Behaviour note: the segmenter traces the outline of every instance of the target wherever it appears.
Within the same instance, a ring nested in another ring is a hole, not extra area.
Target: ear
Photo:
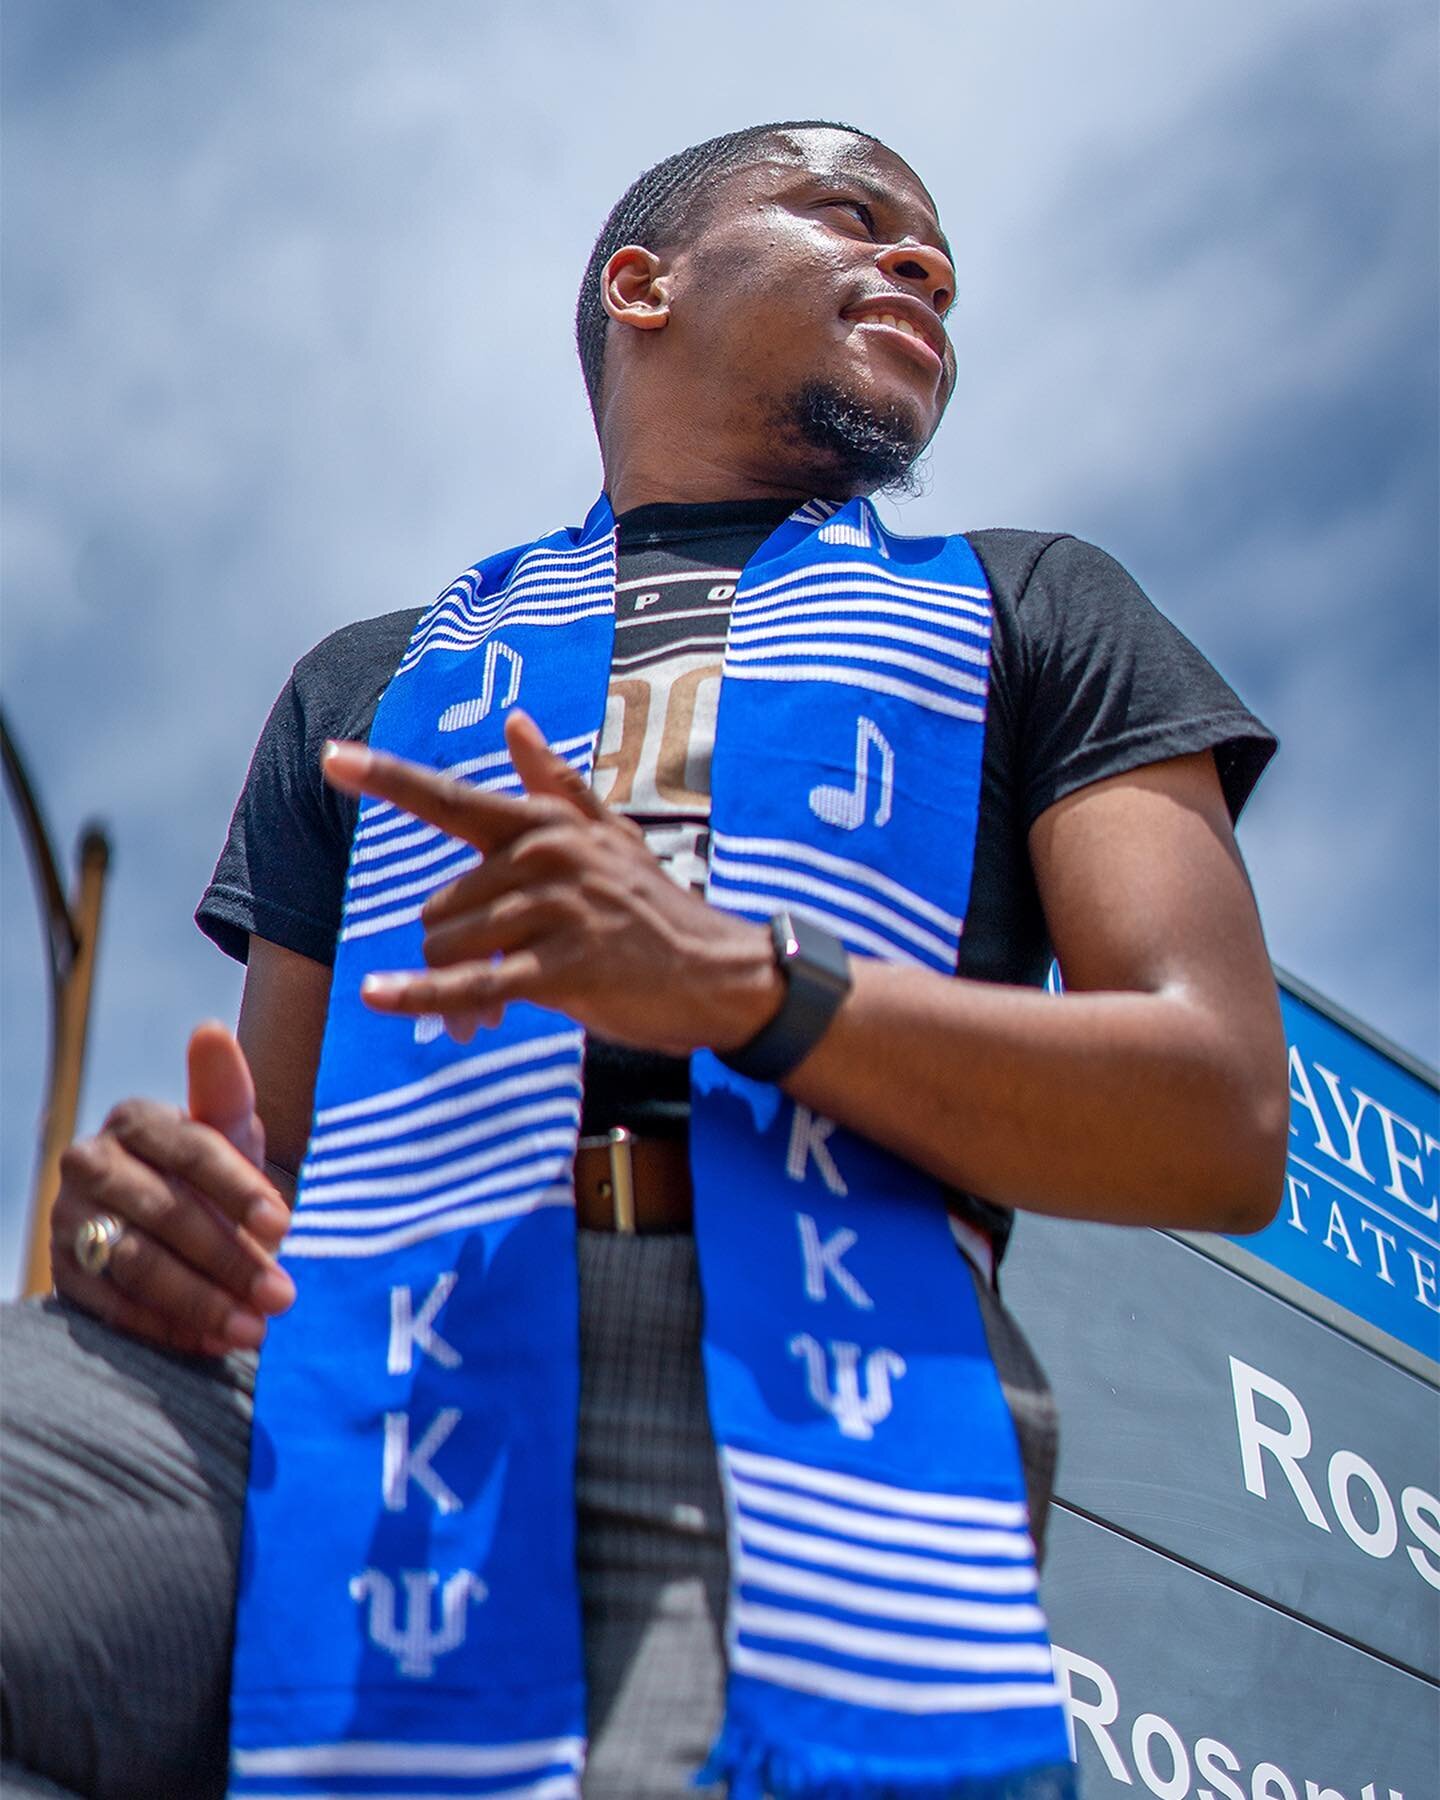
[[[609,317],[623,324],[644,330],[662,329],[669,321],[672,278],[667,268],[653,252],[639,245],[626,245],[614,252],[605,265],[601,279],[602,303]]]

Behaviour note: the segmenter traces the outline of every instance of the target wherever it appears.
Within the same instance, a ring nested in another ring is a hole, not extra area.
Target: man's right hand
[[[249,1068],[235,1037],[222,1026],[211,1022],[195,1029],[188,1048],[189,1111],[137,1098],[115,1106],[97,1136],[74,1143],[61,1158],[61,1183],[52,1215],[50,1253],[58,1292],[120,1329],[180,1351],[214,1355],[260,1345],[268,1316],[285,1310],[294,1299],[294,1284],[273,1259],[291,1219],[286,1202],[264,1172],[264,1134]],[[101,1213],[112,1215],[124,1227],[102,1275],[87,1274],[75,1258],[78,1228]]]

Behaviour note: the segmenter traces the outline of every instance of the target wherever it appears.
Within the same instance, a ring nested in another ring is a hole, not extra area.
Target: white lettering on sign
[[[1423,1083],[1397,1087],[1387,1103],[1366,1089],[1381,1085],[1383,1070],[1351,1080],[1314,1054],[1303,1040],[1289,1045],[1290,1153],[1277,1232],[1260,1255],[1273,1255],[1280,1266],[1432,1356],[1440,1298],[1440,1114]],[[1287,1249],[1291,1232],[1310,1241],[1304,1248],[1295,1243],[1296,1266],[1290,1267]],[[1337,1045],[1333,1062],[1346,1069]]]
[[[409,1415],[403,1412],[389,1412],[385,1414],[382,1489],[384,1505],[389,1511],[403,1511],[407,1505],[409,1484],[413,1481],[445,1514],[460,1510],[462,1501],[430,1465],[433,1457],[453,1431],[462,1416],[460,1408],[448,1407],[439,1411],[417,1444],[412,1449],[409,1439]]]
[[[1134,1788],[1138,1785],[1161,1800],[1225,1800],[1301,1800],[1300,1785],[1276,1761],[1260,1760],[1249,1770],[1229,1744],[1212,1735],[1199,1735],[1190,1747],[1171,1721],[1154,1711],[1142,1711],[1125,1730],[1117,1684],[1104,1664],[1058,1645],[1052,1646],[1056,1680],[1064,1699],[1072,1760],[1081,1761],[1081,1748],[1095,1751],[1113,1781]],[[1344,1791],[1310,1778],[1303,1778],[1304,1800],[1349,1800]],[[1364,1786],[1359,1800],[1378,1800],[1376,1782]],[[1390,1786],[1387,1800],[1406,1800],[1402,1791]]]
[[[1401,1513],[1407,1527],[1425,1548],[1407,1546],[1407,1555],[1421,1577],[1431,1586],[1440,1588],[1440,1500],[1419,1487],[1409,1486],[1401,1492]]]
[[[1431,1222],[1440,1221],[1440,1140],[1354,1085],[1344,1085],[1336,1073],[1315,1060],[1308,1067],[1298,1047],[1290,1046],[1291,1135],[1310,1142],[1305,1147],[1370,1184]],[[1305,1114],[1309,1124],[1304,1131],[1296,1121],[1297,1114]],[[1365,1130],[1367,1120],[1373,1120],[1373,1129]]]
[[[841,1228],[822,1241],[815,1219],[810,1214],[796,1213],[804,1260],[806,1296],[812,1301],[823,1302],[826,1297],[827,1276],[854,1306],[863,1310],[873,1310],[874,1302],[858,1280],[843,1264],[843,1256],[858,1240],[857,1232],[849,1228]]]
[[[1355,1250],[1345,1219],[1338,1202],[1332,1202],[1323,1246],[1331,1252],[1341,1248],[1347,1260],[1358,1266],[1361,1260]]]
[[[1182,1800],[1190,1791],[1190,1763],[1185,1744],[1173,1725],[1158,1714],[1145,1713],[1136,1718],[1131,1731],[1131,1745],[1136,1767],[1145,1785],[1162,1800]],[[1164,1747],[1162,1758],[1168,1766],[1167,1774],[1156,1768],[1154,1749],[1157,1738]]]
[[[1354,1452],[1339,1450],[1331,1457],[1327,1472],[1327,1479],[1332,1505],[1345,1533],[1362,1551],[1379,1560],[1387,1559],[1397,1547],[1398,1533],[1395,1509],[1382,1480],[1370,1464]],[[1368,1511],[1376,1515],[1373,1526],[1358,1516],[1352,1505],[1350,1485],[1356,1481],[1369,1496]]]
[[[1313,1451],[1312,1427],[1300,1398],[1282,1382],[1232,1356],[1229,1360],[1243,1479],[1247,1491],[1268,1501],[1267,1465],[1283,1478],[1307,1522],[1328,1533],[1333,1528],[1303,1463]],[[1400,1544],[1396,1509],[1386,1482],[1370,1463],[1355,1452],[1341,1447],[1329,1455],[1323,1480],[1336,1521],[1349,1541],[1366,1554],[1382,1561],[1392,1555]],[[1440,1589],[1440,1499],[1418,1486],[1407,1486],[1401,1493],[1400,1515],[1416,1542],[1405,1547],[1408,1560],[1425,1583]],[[1261,1402],[1278,1411],[1262,1418]]]
[[[1288,1388],[1232,1356],[1229,1360],[1240,1441],[1244,1482],[1248,1492],[1267,1498],[1264,1457],[1268,1451],[1288,1481],[1309,1523],[1327,1532],[1331,1528],[1299,1463],[1310,1454],[1312,1443],[1310,1424],[1302,1406]],[[1284,1426],[1261,1422],[1255,1406],[1257,1396],[1275,1403],[1284,1415]]]
[[[1302,1195],[1308,1200],[1310,1193],[1309,1185],[1288,1172],[1285,1179],[1285,1193],[1289,1208],[1287,1223],[1303,1235],[1309,1235],[1304,1222],[1304,1216],[1300,1200]]]
[[[1432,1312],[1440,1313],[1440,1267],[1435,1256],[1411,1243],[1403,1243],[1397,1232],[1420,1235],[1400,1217],[1384,1214],[1384,1225],[1362,1215],[1367,1203],[1361,1195],[1346,1191],[1338,1198],[1333,1191],[1326,1202],[1315,1198],[1311,1184],[1291,1173],[1286,1175],[1285,1206],[1280,1216],[1287,1226],[1305,1236],[1319,1236],[1324,1248],[1351,1264],[1362,1266],[1377,1280],[1408,1295],[1411,1300]]]
[[[1386,1246],[1393,1251],[1396,1247],[1397,1241],[1393,1234],[1382,1230],[1367,1219],[1361,1219],[1359,1225],[1362,1236],[1369,1233],[1376,1240],[1377,1272],[1379,1279],[1388,1285],[1395,1286],[1394,1280],[1389,1271],[1389,1261]]]
[[[1440,1312],[1440,1299],[1437,1295],[1437,1267],[1436,1262],[1411,1248],[1406,1248],[1413,1267],[1417,1299],[1431,1310]]]

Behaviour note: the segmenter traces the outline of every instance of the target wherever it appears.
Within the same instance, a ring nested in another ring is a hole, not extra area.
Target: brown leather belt
[[[623,1233],[684,1233],[693,1230],[693,1198],[686,1138],[637,1137],[621,1126],[599,1137],[580,1139],[575,1165],[575,1191],[577,1222],[583,1228]]]
[[[693,1201],[687,1139],[637,1136],[618,1126],[602,1136],[580,1139],[575,1164],[576,1219],[581,1228],[625,1234],[682,1233],[693,1231]],[[993,1282],[994,1265],[993,1239],[980,1222],[951,1211],[951,1229],[959,1247],[975,1264],[987,1282]]]

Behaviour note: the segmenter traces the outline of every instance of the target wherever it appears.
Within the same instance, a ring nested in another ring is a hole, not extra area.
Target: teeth
[[[896,328],[909,335],[918,338],[922,336],[909,321],[888,313],[877,315],[877,322],[890,327]]]

